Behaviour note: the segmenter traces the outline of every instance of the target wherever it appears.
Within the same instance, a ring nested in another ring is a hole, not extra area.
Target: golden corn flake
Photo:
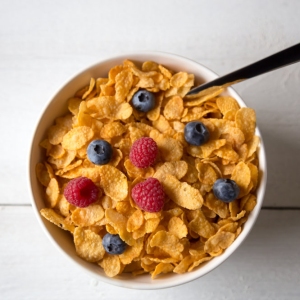
[[[216,180],[218,179],[218,175],[215,170],[209,163],[205,163],[199,162],[196,166],[196,167],[198,171],[198,177],[201,183],[211,185],[213,185]]]
[[[192,221],[188,224],[188,226],[192,231],[205,238],[209,238],[210,237],[216,233],[216,230],[214,226],[207,220],[205,216],[202,212],[201,210],[197,210],[196,212],[195,210],[195,216]]]
[[[231,245],[235,238],[235,234],[230,232],[223,231],[219,231],[218,233],[208,239],[205,244],[204,250],[208,253],[215,256],[220,255],[223,251],[223,250],[227,248]]]
[[[66,101],[68,113],[56,118],[39,144],[45,152],[45,160],[36,165],[36,176],[44,190],[45,207],[40,212],[45,219],[72,234],[76,251],[79,257],[102,268],[109,278],[124,273],[130,273],[135,276],[148,272],[153,280],[170,272],[180,274],[192,271],[222,253],[230,246],[240,233],[256,203],[256,190],[259,184],[259,164],[257,152],[260,140],[255,134],[256,118],[254,110],[240,107],[236,99],[223,93],[227,85],[212,87],[194,95],[186,95],[194,85],[195,75],[182,71],[175,72],[156,62],[147,61],[139,65],[129,60],[110,69],[106,77],[93,78]],[[141,210],[131,197],[132,187],[150,177],[159,179],[165,193],[165,202],[162,211],[152,213]],[[97,202],[83,208],[76,207],[68,202],[64,195],[64,190],[69,181],[79,177],[88,177],[99,189]],[[142,137],[151,137],[158,145],[158,154],[154,163],[148,168],[139,168],[132,164],[129,155],[133,143]],[[87,148],[91,140],[102,139],[110,143],[113,149],[111,161],[104,165],[95,165],[88,159]],[[212,190],[214,183],[218,178],[230,178],[236,181],[240,189],[240,194],[233,202],[226,203],[216,198]],[[186,124],[192,121],[201,121],[207,128],[211,138],[200,147],[186,143],[184,132]],[[154,108],[147,112],[141,112],[132,107],[132,99],[135,93],[145,88],[155,96]],[[117,234],[127,244],[123,254],[113,255],[106,253],[102,244],[102,239],[106,233]]]
[[[151,111],[147,112],[147,118],[152,121],[156,121],[160,116],[161,105],[164,98],[164,94],[163,93],[159,93],[156,95],[155,106]]]
[[[169,120],[180,119],[182,115],[184,109],[183,102],[182,98],[178,96],[174,96],[169,100],[164,108],[164,109],[163,113],[166,119]]]
[[[208,193],[205,198],[205,206],[206,206],[211,210],[213,211],[222,218],[226,219],[229,215],[229,210],[228,205],[215,197],[213,193]]]
[[[160,115],[158,119],[154,121],[153,122],[153,126],[161,133],[167,136],[172,136],[176,133],[173,129],[168,120],[162,115]]]
[[[186,237],[188,232],[187,227],[183,221],[183,220],[178,217],[175,216],[171,218],[168,224],[168,231],[176,236],[180,239],[184,237]]]
[[[250,139],[247,143],[248,152],[247,157],[248,158],[254,154],[257,150],[260,140],[258,136],[253,136],[252,139]]]
[[[109,277],[114,277],[120,273],[122,268],[120,260],[118,256],[106,254],[102,261],[99,263],[100,265],[104,270],[105,274]]]
[[[79,108],[81,101],[82,103],[82,99],[74,97],[68,100],[68,108],[70,112],[74,115],[78,115],[79,111]]]
[[[217,98],[216,103],[217,105],[220,110],[220,111],[224,116],[227,112],[231,111],[232,112],[236,112],[240,108],[238,103],[237,102],[233,97],[229,96],[221,96]]]
[[[73,205],[68,202],[64,196],[65,195],[59,195],[59,198],[55,207],[55,209],[57,209],[62,216],[67,217],[71,214],[72,211],[76,209]]]
[[[118,101],[114,96],[99,96],[101,97],[94,98],[88,101],[87,102],[87,108],[92,112],[91,115],[95,118],[101,119],[102,118],[106,118],[114,120],[124,120],[130,117],[133,111],[131,106],[129,103],[123,102]]]
[[[116,201],[123,200],[127,197],[128,191],[128,184],[126,176],[118,169],[112,166],[108,165],[104,165],[98,168],[98,169],[100,176],[100,185],[103,189],[106,195],[107,195]]]
[[[158,64],[152,61],[147,61],[143,63],[142,66],[142,71],[146,72],[153,71],[157,71],[159,66],[158,65]]]
[[[72,212],[72,216],[71,218],[74,224],[81,227],[90,226],[96,223],[101,220],[104,216],[104,211],[101,205],[96,204],[92,204],[87,207],[83,208],[77,208]]]
[[[153,272],[152,273],[152,279],[156,278],[157,276],[158,275],[162,273],[169,273],[173,271],[174,269],[174,265],[170,263],[162,263],[162,262],[157,265],[156,266]]]
[[[101,236],[88,229],[84,229],[81,227],[76,227],[74,231],[74,240],[76,251],[79,256],[87,261],[92,262],[96,262],[102,259],[105,253],[105,249],[102,245],[102,241]]]
[[[65,134],[69,131],[68,130],[66,127],[58,125],[54,125],[50,127],[48,131],[48,139],[51,145],[57,145],[61,143]]]
[[[248,165],[243,162],[239,162],[235,167],[230,178],[236,182],[240,189],[240,197],[245,194],[251,181],[251,172]]]
[[[196,106],[198,106],[204,103],[209,100],[213,99],[214,98],[223,92],[225,90],[221,87],[212,87],[197,93],[199,94],[190,95],[186,96],[185,100],[188,100],[185,102],[185,106],[191,107]]]
[[[127,222],[127,231],[132,232],[137,230],[143,225],[144,221],[144,219],[142,211],[138,210],[135,210],[135,211],[129,218]]]
[[[171,257],[176,258],[180,256],[184,248],[182,244],[179,242],[179,238],[174,235],[174,234],[162,230],[155,233],[150,242],[150,246],[153,247],[157,247],[168,253]]]
[[[66,218],[55,212],[53,209],[49,208],[42,208],[40,212],[43,217],[52,223],[61,228],[67,231],[69,231],[73,233],[75,228],[74,225],[69,223]]]
[[[247,165],[250,170],[251,175],[251,179],[253,186],[253,187],[251,188],[256,189],[258,182],[258,170],[257,166],[251,163],[248,163]]]
[[[126,98],[132,86],[133,82],[133,76],[132,71],[131,73],[129,69],[126,69],[122,71],[116,76],[115,91],[115,97],[117,101],[124,101]]]
[[[128,218],[123,215],[115,210],[113,209],[107,209],[105,212],[105,216],[108,222],[116,231],[122,239],[123,240],[129,245],[133,246],[136,242],[133,238],[131,232],[127,231],[127,224]]]
[[[94,78],[91,78],[90,80],[90,84],[87,91],[83,94],[82,99],[84,99],[88,97],[91,93],[95,85],[95,81],[96,82]]]
[[[49,207],[53,208],[56,204],[58,200],[59,194],[59,186],[57,181],[55,178],[51,178],[48,185],[46,189],[46,203],[47,203]]]
[[[79,149],[89,141],[93,138],[94,134],[93,130],[89,127],[85,126],[81,126],[75,128],[71,130],[65,135],[64,136],[62,142],[62,146],[64,149],[71,150],[75,150]]]
[[[235,118],[236,126],[242,130],[245,136],[245,140],[248,141],[254,136],[255,129],[256,125],[256,115],[254,110],[250,108],[242,108],[237,111]]]
[[[100,135],[103,139],[111,139],[111,138],[120,136],[126,131],[125,127],[121,122],[115,121],[116,122],[112,122],[105,125],[103,127],[101,130]]]
[[[43,163],[38,163],[35,169],[37,177],[39,181],[43,186],[47,187],[50,181],[50,177],[46,167]]]
[[[121,263],[127,265],[129,264],[140,255],[143,249],[144,245],[144,237],[137,239],[135,244],[132,246],[127,246],[124,252],[121,254],[119,256]]]
[[[199,190],[192,187],[192,186],[185,182],[181,182],[175,177],[169,174],[167,174],[164,181],[162,182],[164,189],[165,192],[170,199],[178,205],[185,208],[192,210],[198,209],[202,207],[203,201],[202,195],[201,195]]]
[[[167,174],[173,175],[174,176],[179,180],[186,175],[186,174],[188,170],[188,165],[185,161],[181,160],[177,161],[169,162],[165,162],[162,166],[161,165],[158,169],[153,176],[153,177],[158,179],[161,183],[162,182],[164,181]]]
[[[226,140],[224,139],[220,139],[218,140],[211,140],[204,144],[205,145],[198,146],[194,146],[192,145],[188,146],[187,151],[191,156],[202,158],[207,158],[212,155],[213,152],[219,149],[225,145],[226,144]]]
[[[184,72],[179,72],[175,74],[170,78],[170,84],[171,86],[179,88],[179,87],[183,86],[188,79],[188,73]]]
[[[157,144],[160,153],[163,159],[168,162],[171,161],[176,161],[180,160],[183,154],[183,147],[181,143],[175,139],[170,137],[166,137],[165,135],[157,133],[156,132],[155,130],[154,130],[150,132],[150,137],[154,139]]]

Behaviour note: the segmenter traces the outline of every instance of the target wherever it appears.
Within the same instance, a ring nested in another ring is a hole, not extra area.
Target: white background
[[[82,1],[0,0],[0,161],[0,299],[166,299],[300,299],[300,172],[300,63],[255,78],[234,86],[246,103],[257,111],[258,124],[265,141],[268,160],[268,180],[267,191],[262,211],[256,225],[244,244],[219,268],[203,278],[176,288],[154,291],[137,291],[114,287],[97,281],[82,273],[56,251],[43,234],[32,211],[27,183],[27,164],[30,141],[36,123],[43,108],[56,90],[75,73],[104,58],[126,52],[136,52],[140,50],[155,50],[175,53],[200,62],[221,75],[239,68],[300,42],[300,1],[296,0],[212,0],[208,1],[184,0],[179,1],[163,0],[144,1],[140,0],[88,0]]]

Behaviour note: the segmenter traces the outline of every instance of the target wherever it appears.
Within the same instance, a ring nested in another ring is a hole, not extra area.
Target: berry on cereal
[[[103,237],[102,242],[102,244],[106,252],[113,255],[120,254],[122,254],[125,250],[127,245],[126,244],[120,237],[118,234],[112,234],[108,233]]]
[[[103,165],[109,163],[112,157],[113,151],[112,146],[107,141],[103,140],[93,140],[88,146],[87,151],[87,155],[89,160],[93,163],[97,165]]]
[[[216,197],[217,198],[222,201],[228,203],[233,201],[238,197],[240,190],[240,189],[234,180],[228,179],[220,179],[216,180],[213,186],[213,192]]]
[[[184,131],[185,140],[190,144],[197,146],[201,146],[209,140],[209,132],[205,125],[202,123],[198,121],[194,121],[186,124]]]
[[[139,90],[133,95],[132,102],[133,107],[137,110],[143,112],[147,112],[153,109],[155,105],[155,99],[154,94],[146,90]]]
[[[162,186],[159,181],[155,178],[150,177],[146,180],[135,185],[132,190],[132,194],[131,194],[133,199],[138,206],[140,208],[145,211],[150,212],[158,212],[162,210],[164,203],[165,194]]]
[[[98,200],[99,191],[98,187],[95,185],[91,179],[84,177],[79,177],[69,181],[64,190],[64,195],[67,201],[71,204],[81,208],[86,207]]]
[[[129,156],[130,160],[132,164],[139,168],[146,168],[152,165],[155,161],[158,152],[158,148],[156,143],[152,138],[148,137],[142,137],[134,142],[131,148]]]

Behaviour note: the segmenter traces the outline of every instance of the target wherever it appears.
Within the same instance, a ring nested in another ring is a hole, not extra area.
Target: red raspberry
[[[138,206],[145,211],[150,212],[158,212],[163,208],[165,195],[163,188],[159,181],[155,178],[150,177],[145,181],[137,184],[133,187],[131,195],[133,199]]]
[[[136,167],[141,168],[146,168],[153,164],[156,158],[158,152],[158,148],[156,143],[152,138],[148,137],[142,137],[134,142],[131,148],[129,156],[130,160]]]
[[[64,190],[64,195],[68,202],[76,206],[81,208],[86,207],[95,202],[98,198],[99,191],[97,186],[95,185],[91,179],[84,177],[78,177],[69,181]]]

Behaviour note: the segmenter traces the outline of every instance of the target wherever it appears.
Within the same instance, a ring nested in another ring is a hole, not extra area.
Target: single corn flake
[[[127,222],[127,231],[132,232],[137,230],[143,225],[144,221],[144,219],[143,214],[141,210],[135,210],[135,211],[129,218]]]
[[[101,236],[92,231],[88,229],[85,229],[81,227],[76,227],[74,231],[74,240],[76,251],[76,252],[79,256],[87,261],[92,262],[96,262],[102,259],[105,253],[105,249],[102,245],[102,240]]]
[[[173,138],[167,137],[163,134],[155,133],[155,130],[154,130],[150,132],[150,137],[156,141],[160,154],[165,161],[176,161],[180,160],[183,154],[183,147],[181,143],[175,139]]]
[[[166,162],[161,166],[158,169],[153,176],[153,177],[158,179],[161,182],[163,182],[167,174],[173,175],[174,176],[179,180],[186,175],[186,174],[188,170],[188,164],[183,160],[179,160],[181,161]]]
[[[98,169],[100,176],[100,185],[103,189],[106,195],[117,201],[123,200],[127,197],[128,193],[128,186],[127,177],[118,169],[112,166],[108,165],[105,165],[98,167]]]
[[[233,97],[229,96],[219,96],[216,102],[218,107],[223,115],[224,115],[228,112],[231,111],[235,112],[240,108],[238,103]]]
[[[40,212],[43,217],[60,228],[70,232],[73,233],[75,228],[74,225],[70,224],[64,217],[57,213],[51,208],[42,208]]]
[[[231,245],[235,238],[235,234],[230,232],[222,231],[220,231],[208,239],[205,243],[204,249],[206,253],[208,253],[211,255],[220,255],[223,251],[223,250],[227,248]]]
[[[175,266],[170,263],[162,263],[162,262],[157,265],[156,266],[151,276],[153,280],[154,279],[160,274],[165,273],[169,273],[173,271],[174,267]]]
[[[63,137],[62,144],[63,148],[69,150],[75,150],[79,149],[92,139],[94,135],[94,131],[89,127],[85,126],[79,126],[81,127],[76,127],[71,130]]]
[[[81,227],[90,226],[96,223],[101,220],[104,216],[104,211],[100,204],[92,204],[87,207],[83,208],[77,208],[72,212],[72,216],[71,218],[74,224]]]
[[[183,221],[178,217],[174,216],[169,220],[168,227],[168,231],[176,236],[180,239],[184,237],[186,237],[188,232],[187,227]]]
[[[188,79],[188,73],[184,72],[179,72],[175,74],[171,77],[170,81],[170,85],[174,87],[178,88],[184,85],[185,83]]]
[[[179,96],[174,96],[169,100],[164,108],[163,114],[167,120],[171,120],[180,119],[184,109],[183,102],[182,98]]]
[[[243,162],[239,162],[235,167],[230,178],[236,182],[240,189],[240,191],[239,198],[246,194],[250,183],[251,181],[251,172],[248,165]]]
[[[178,205],[191,210],[200,209],[203,203],[203,199],[198,189],[193,188],[192,186],[185,182],[181,182],[175,177],[169,174],[167,174],[164,181],[162,182],[164,189],[165,192],[170,199]]]
[[[38,163],[35,169],[37,177],[39,181],[42,185],[46,187],[48,186],[50,181],[50,177],[46,167],[43,163]]]
[[[53,208],[56,204],[58,200],[59,194],[59,186],[57,181],[55,178],[51,178],[48,185],[46,189],[46,200],[49,206],[49,207]]]
[[[242,130],[245,136],[245,138],[246,142],[250,140],[253,138],[255,130],[256,124],[256,114],[254,110],[250,108],[242,108],[237,111],[237,112],[235,116],[235,120],[236,126]]]
[[[189,222],[188,227],[194,232],[205,238],[209,238],[215,234],[216,232],[216,230],[212,223],[207,220],[205,216],[201,210],[197,210],[195,213],[195,216],[191,222]]]

